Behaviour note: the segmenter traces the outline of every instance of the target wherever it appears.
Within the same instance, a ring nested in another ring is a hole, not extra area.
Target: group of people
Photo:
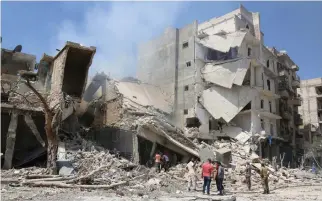
[[[160,173],[162,169],[164,169],[166,173],[167,172],[170,166],[170,163],[169,158],[167,154],[162,154],[159,150],[155,155],[154,160],[155,158],[155,164],[157,172]]]
[[[219,192],[218,195],[223,195],[224,185],[223,187],[224,173],[224,168],[220,162],[218,161],[214,161],[214,165],[211,159],[209,159],[203,164],[202,165],[201,177],[204,181],[203,186],[203,194],[207,193],[209,196],[210,192],[210,187],[212,179],[212,178],[215,179],[216,185]],[[191,191],[191,189],[196,190],[196,188],[197,176],[195,172],[196,166],[196,162],[198,162],[194,159],[192,159],[187,165],[186,169],[188,170],[188,191]]]
[[[217,191],[219,192],[218,195],[223,195],[224,193],[224,188],[223,184],[225,172],[224,168],[220,162],[218,161],[213,161],[209,159],[204,163],[202,165],[201,177],[203,180],[203,194],[207,193],[209,196],[210,192],[210,188],[212,179],[214,179],[216,183]],[[197,162],[195,159],[191,159],[191,161],[187,164],[186,168],[188,172],[188,191],[195,190],[196,190],[196,188],[197,176],[195,171]],[[262,166],[259,172],[264,190],[263,194],[269,194],[268,179],[269,173],[268,169],[263,162],[261,165]],[[246,165],[245,177],[247,186],[250,191],[251,189],[251,173],[252,167],[248,161]]]

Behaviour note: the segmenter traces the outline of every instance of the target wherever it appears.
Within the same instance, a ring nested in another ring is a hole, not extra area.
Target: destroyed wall
[[[178,52],[178,76],[176,90],[176,103],[175,120],[176,124],[179,128],[183,128],[186,123],[186,118],[195,117],[195,107],[197,103],[198,89],[198,83],[201,83],[201,79],[198,67],[194,61],[195,55],[195,38],[197,31],[197,23],[195,20],[193,23],[184,27],[180,29],[179,33]]]
[[[113,127],[107,127],[94,131],[94,135],[92,139],[100,144],[105,148],[110,149],[108,150],[113,150],[115,149],[120,152],[121,155],[130,160],[132,158],[133,154],[133,145],[134,147],[133,138],[133,131],[125,130],[121,128]]]
[[[137,78],[144,83],[149,83],[149,84],[161,87],[162,90],[169,94],[172,98],[171,102],[173,103],[175,99],[175,86],[177,73],[178,63],[178,54],[177,50],[178,46],[178,29],[168,28],[160,37],[154,40],[144,44],[140,44],[138,51],[138,59]]]
[[[17,52],[13,53],[12,50],[7,50],[2,48],[1,51],[1,74],[4,74],[17,75],[18,71],[20,70],[33,71],[35,67],[36,62],[36,58],[34,55],[26,54],[21,52]]]
[[[62,92],[74,98],[81,99],[86,85],[88,71],[92,61],[92,59],[96,51],[95,47],[88,48],[72,42],[67,42],[64,48],[55,56],[52,68],[53,68],[52,76],[51,81],[51,93],[49,98],[50,102],[50,108],[58,104],[62,99]]]
[[[2,108],[1,117],[1,152],[6,153],[7,149],[11,149],[7,145],[7,135],[13,112],[18,112],[17,127],[13,132],[15,132],[15,138],[13,146],[14,148],[12,162],[13,167],[18,167],[27,164],[40,157],[46,155],[46,148],[41,144],[37,138],[38,134],[42,138],[42,142],[45,143],[46,141],[46,136],[44,128],[45,120],[43,115],[41,112],[27,111],[20,111],[22,110],[15,111],[10,109]],[[26,119],[26,115],[30,115],[31,119]]]

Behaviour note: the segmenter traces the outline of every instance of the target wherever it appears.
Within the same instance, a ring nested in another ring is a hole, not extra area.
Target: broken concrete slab
[[[231,155],[231,150],[226,148],[223,148],[216,150],[216,160],[227,166],[227,164],[228,166],[231,160],[232,154]]]
[[[223,118],[226,122],[230,122],[251,100],[251,97],[253,97],[253,90],[249,87],[245,86],[239,87],[240,86],[235,86],[230,89],[218,86],[214,86],[204,91],[203,90],[201,98],[201,103],[214,118],[217,119]],[[219,104],[213,104],[214,102]]]
[[[199,153],[200,161],[202,162],[206,162],[208,159],[215,160],[216,158],[215,154],[214,154],[213,150],[209,149],[211,148],[206,147],[201,149],[200,149]]]

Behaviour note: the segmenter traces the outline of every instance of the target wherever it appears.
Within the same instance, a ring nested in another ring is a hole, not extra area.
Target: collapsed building
[[[1,134],[2,144],[1,151],[4,156],[4,168],[18,167],[26,164],[42,156],[46,156],[46,148],[47,142],[44,128],[45,122],[43,105],[37,96],[26,86],[18,75],[22,71],[27,72],[31,75],[35,74],[30,81],[32,87],[37,91],[46,99],[51,111],[57,114],[61,111],[61,118],[58,123],[58,131],[64,121],[72,115],[81,99],[86,83],[88,71],[93,57],[96,51],[96,47],[85,47],[68,41],[55,57],[44,55],[37,65],[35,56],[13,51],[2,49],[2,64],[1,68],[2,72],[1,78],[2,90],[1,96],[2,120],[2,130]],[[38,80],[34,79],[37,74]],[[38,69],[38,73],[33,72]],[[77,75],[74,74],[77,70]]]
[[[270,158],[286,152],[287,162],[295,162],[295,140],[296,128],[282,136],[280,129],[284,124],[279,124],[282,118],[279,109],[279,100],[281,96],[279,89],[279,64],[284,62],[286,56],[272,51],[264,45],[264,35],[261,30],[259,13],[248,12],[244,7],[239,8],[223,16],[211,19],[200,24],[196,21],[180,29],[168,28],[163,35],[156,39],[140,45],[137,77],[141,82],[159,87],[171,96],[172,111],[171,120],[179,129],[186,129],[185,136],[206,140],[212,140],[229,135],[221,128],[233,125],[239,129],[234,135],[247,135],[249,139],[255,136],[261,136],[261,141],[254,147],[260,156]],[[290,66],[292,76],[298,79],[296,72],[299,68],[293,63],[286,61]],[[293,80],[290,79],[291,89],[297,86],[293,86]],[[298,103],[291,105],[297,107]]]

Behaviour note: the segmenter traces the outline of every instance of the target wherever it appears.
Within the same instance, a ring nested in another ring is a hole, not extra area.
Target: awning
[[[219,64],[207,63],[204,68],[202,72],[202,74],[205,80],[212,83],[219,85],[226,88],[232,88],[233,84],[235,84],[241,86],[243,82],[246,75],[248,68],[249,70],[251,60],[249,59],[237,59],[239,60],[235,60]]]
[[[251,100],[252,96],[252,89],[247,86],[234,86],[233,88],[229,89],[218,86],[214,86],[209,89],[203,91],[202,94],[201,103],[212,116],[216,119],[223,118],[226,122],[230,122]]]

